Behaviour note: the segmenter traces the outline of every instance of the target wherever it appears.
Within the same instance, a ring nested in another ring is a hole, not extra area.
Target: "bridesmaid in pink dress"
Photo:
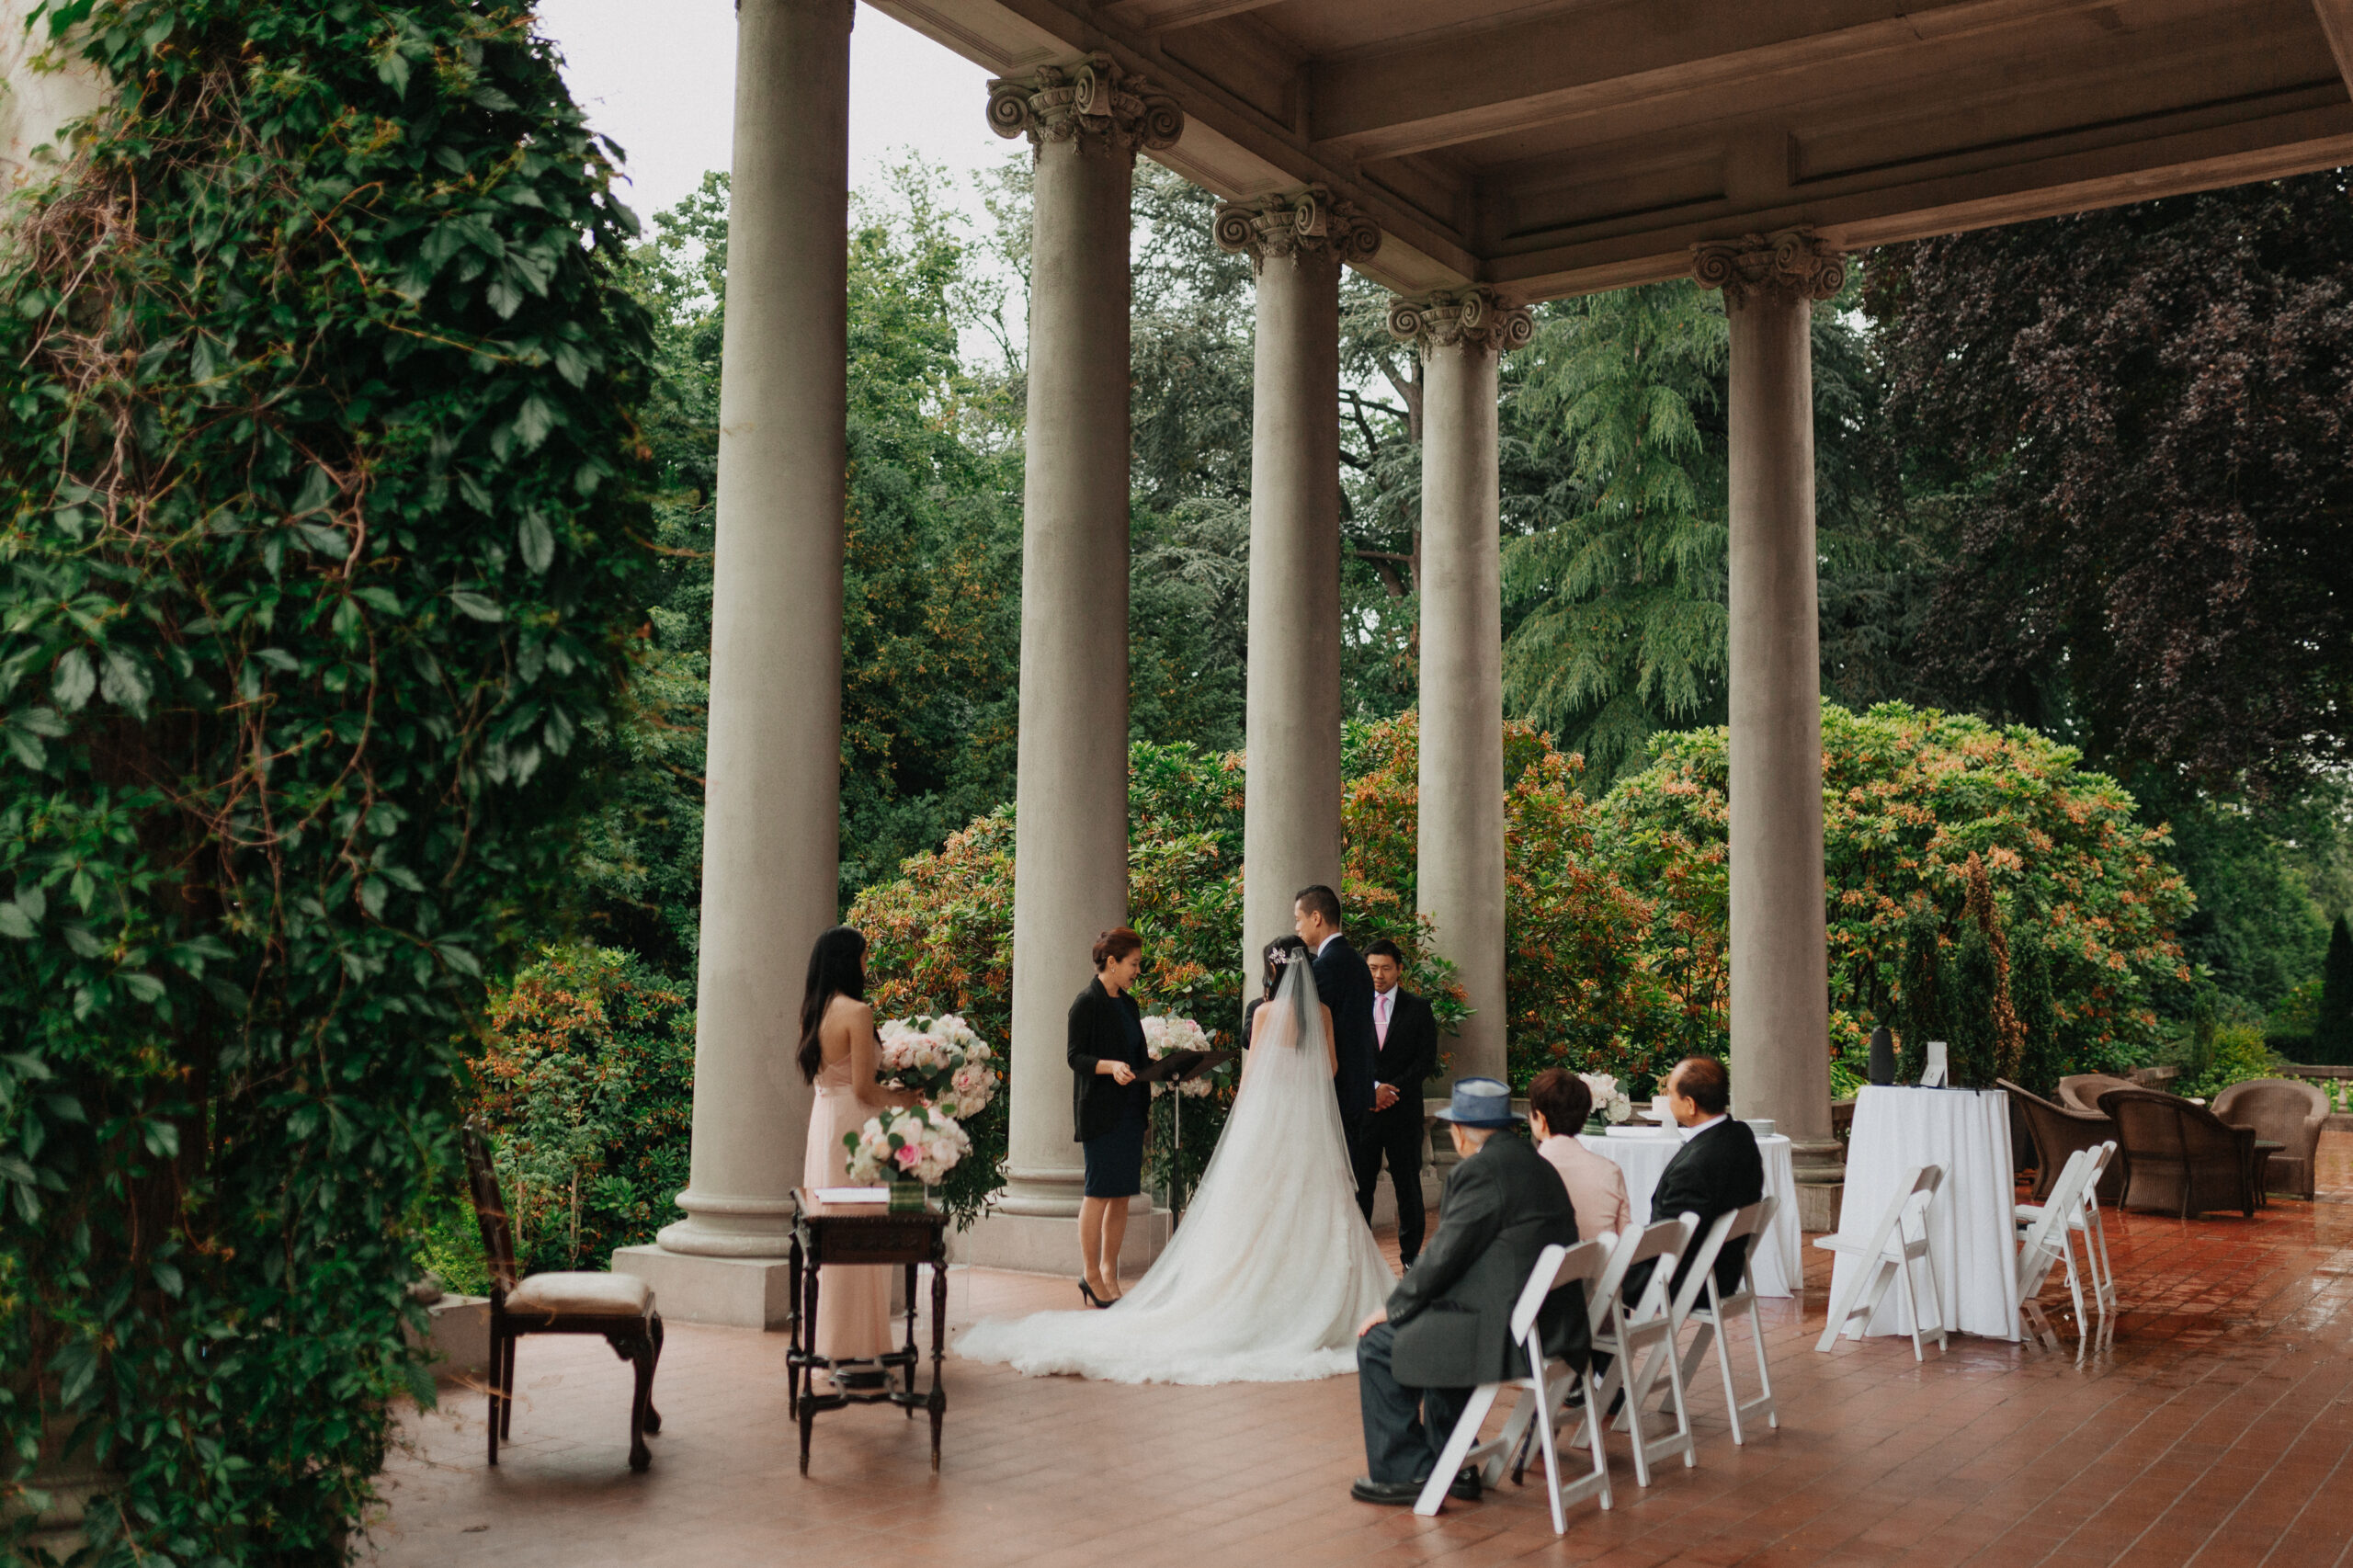
[[[821,934],[812,952],[802,1008],[798,1065],[814,1087],[802,1185],[811,1188],[848,1185],[847,1150],[842,1140],[883,1108],[918,1104],[913,1092],[882,1090],[876,1084],[879,1051],[873,1011],[864,998],[866,939],[855,927],[836,926]],[[875,1358],[890,1348],[891,1267],[834,1266],[823,1270],[815,1330],[815,1351],[836,1363]]]

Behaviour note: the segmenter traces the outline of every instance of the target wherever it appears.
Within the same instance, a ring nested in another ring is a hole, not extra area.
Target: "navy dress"
[[[1093,1071],[1096,1061],[1119,1060],[1140,1072],[1150,1064],[1139,1008],[1131,993],[1112,999],[1097,981],[1081,995],[1072,1012],[1070,1058],[1077,1078],[1076,1131],[1085,1153],[1085,1197],[1115,1199],[1140,1194],[1150,1106],[1150,1085],[1141,1081],[1123,1086]]]

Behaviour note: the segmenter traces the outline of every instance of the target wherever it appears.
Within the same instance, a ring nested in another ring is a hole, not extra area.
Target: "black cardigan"
[[[1086,1142],[1115,1130],[1133,1100],[1149,1099],[1150,1086],[1140,1081],[1123,1086],[1096,1070],[1098,1061],[1122,1061],[1139,1072],[1150,1064],[1148,1054],[1128,1027],[1131,1019],[1141,1028],[1141,1010],[1131,992],[1113,999],[1098,979],[1093,980],[1073,1003],[1068,1015],[1066,1058],[1074,1073],[1074,1142]]]

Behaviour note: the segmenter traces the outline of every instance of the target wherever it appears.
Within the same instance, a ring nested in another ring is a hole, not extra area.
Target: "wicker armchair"
[[[490,1298],[488,1463],[496,1466],[500,1441],[511,1436],[516,1340],[532,1334],[597,1334],[606,1338],[619,1358],[632,1364],[635,1375],[630,1429],[630,1469],[642,1471],[650,1465],[651,1452],[644,1437],[660,1431],[661,1418],[653,1403],[653,1384],[665,1335],[651,1289],[637,1277],[614,1273],[548,1272],[517,1278],[511,1226],[493,1167],[488,1142],[478,1122],[470,1119],[462,1130],[472,1199],[492,1276]]]
[[[2211,1105],[2215,1115],[2227,1124],[2253,1128],[2257,1138],[2285,1145],[2269,1158],[2266,1182],[2268,1190],[2312,1199],[2315,1194],[2317,1142],[2332,1107],[2326,1094],[2312,1084],[2284,1079],[2257,1079],[2232,1085],[2220,1092]]]
[[[2090,1150],[2117,1137],[2114,1122],[2103,1113],[2075,1111],[2037,1096],[2006,1079],[1996,1079],[1997,1085],[2005,1090],[2029,1131],[2037,1170],[2032,1200],[2039,1203],[2047,1198],[2070,1155],[2080,1150]],[[2127,1165],[2120,1143],[2119,1157],[2109,1161],[2095,1190],[2100,1203],[2113,1208],[2121,1202],[2127,1182]]]
[[[2128,1087],[2101,1094],[2099,1107],[2116,1124],[2120,1147],[2130,1164],[2123,1207],[2144,1211],[2173,1212],[2184,1220],[2210,1210],[2238,1208],[2251,1220],[2257,1201],[2253,1176],[2255,1130],[2227,1125],[2207,1108],[2173,1095]]]
[[[2099,1097],[2109,1090],[2139,1087],[2129,1080],[2109,1075],[2093,1074],[2061,1077],[2056,1085],[2058,1101],[2063,1108],[2082,1113],[2100,1114]]]

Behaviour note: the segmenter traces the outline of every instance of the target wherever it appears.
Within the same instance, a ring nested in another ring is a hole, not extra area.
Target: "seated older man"
[[[1352,1486],[1352,1496],[1375,1504],[1411,1505],[1415,1499],[1476,1385],[1528,1375],[1525,1352],[1509,1336],[1509,1313],[1544,1247],[1577,1242],[1576,1218],[1561,1179],[1532,1146],[1516,1133],[1507,1085],[1491,1078],[1457,1080],[1448,1111],[1437,1119],[1448,1125],[1460,1161],[1444,1185],[1438,1232],[1389,1298],[1358,1329],[1359,1392],[1369,1471]],[[1538,1316],[1542,1347],[1583,1370],[1590,1338],[1581,1285],[1553,1292]],[[1467,1473],[1453,1483],[1451,1494],[1468,1500],[1479,1496],[1478,1478]]]

